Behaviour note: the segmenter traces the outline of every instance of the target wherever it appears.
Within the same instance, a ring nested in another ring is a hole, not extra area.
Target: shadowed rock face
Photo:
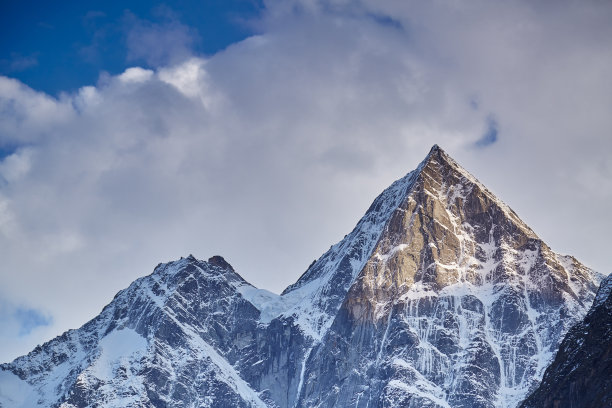
[[[596,300],[584,320],[572,327],[563,340],[553,362],[547,369],[540,385],[521,406],[521,408],[559,408],[563,407],[584,408],[601,408],[612,407],[612,275],[602,282]]]
[[[574,259],[555,254],[515,214],[436,145],[417,169],[394,183],[377,198],[352,232],[312,264],[297,282],[286,289],[281,296],[254,288],[242,279],[224,259],[216,255],[206,262],[190,257],[156,267],[154,273],[138,280],[118,294],[100,315],[79,329],[70,331],[9,364],[0,365],[0,407],[64,406],[249,407],[514,407],[536,386],[568,327],[583,318],[594,297],[599,276]]]

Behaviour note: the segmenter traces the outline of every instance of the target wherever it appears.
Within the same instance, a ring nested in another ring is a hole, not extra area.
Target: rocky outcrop
[[[254,287],[243,280],[223,258],[216,256],[205,262],[190,257],[158,266],[152,274],[140,279],[118,294],[99,316],[77,330],[70,331],[10,363],[0,366],[0,407],[108,407],[123,406],[192,407],[515,407],[539,382],[567,329],[583,318],[594,297],[600,276],[570,257],[556,255],[518,216],[436,145],[416,170],[394,183],[376,199],[352,232],[331,248],[280,296]]]
[[[602,283],[593,306],[583,321],[572,327],[563,340],[553,362],[547,369],[540,385],[521,406],[521,408],[559,408],[563,407],[582,408],[607,408],[612,407],[612,276],[608,276]]]

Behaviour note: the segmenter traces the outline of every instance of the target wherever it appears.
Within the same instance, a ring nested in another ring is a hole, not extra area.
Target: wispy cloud
[[[7,73],[12,73],[12,74],[23,71],[38,65],[38,58],[36,54],[27,55],[23,55],[19,53],[13,52],[10,54],[10,58],[0,60],[0,66],[2,70]]]

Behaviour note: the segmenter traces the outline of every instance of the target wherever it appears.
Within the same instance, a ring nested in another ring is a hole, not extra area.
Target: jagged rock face
[[[101,407],[138,406],[171,407],[515,407],[538,382],[568,327],[584,316],[594,296],[599,276],[573,259],[555,254],[505,205],[436,146],[417,169],[391,185],[374,202],[352,232],[311,265],[301,278],[280,296],[250,286],[219,256],[204,262],[190,257],[156,267],[154,273],[138,280],[117,295],[99,316],[78,330],[70,331],[11,363],[0,366],[0,407]]]
[[[521,408],[558,408],[562,407],[583,408],[605,408],[612,407],[612,275],[602,282],[593,306],[583,321],[572,327],[563,340],[553,362],[547,369],[540,385],[521,406]]]

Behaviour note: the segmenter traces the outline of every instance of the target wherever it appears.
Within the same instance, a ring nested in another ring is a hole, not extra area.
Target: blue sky
[[[247,280],[259,287],[279,292],[298,278],[309,264],[352,229],[377,194],[418,164],[436,142],[517,212],[555,251],[571,254],[600,272],[611,272],[608,254],[612,193],[612,3],[599,1],[493,2],[486,0],[399,1],[387,0],[268,0],[264,2],[238,1],[118,2],[3,2],[0,14],[0,304],[0,361],[8,361],[66,330],[82,325],[134,279],[150,273],[156,264],[191,254],[202,260],[219,253]]]
[[[60,2],[25,1],[3,2],[0,8],[2,20],[0,27],[0,38],[4,39],[0,44],[0,74],[16,78],[36,89],[53,94],[77,89],[82,86],[95,83],[102,71],[117,75],[131,65],[150,66],[155,65],[143,55],[130,56],[128,37],[137,28],[151,31],[157,30],[185,30],[185,37],[179,39],[188,43],[189,50],[200,55],[211,55],[228,46],[253,34],[255,28],[251,21],[258,16],[264,4],[256,0],[221,0],[207,1],[183,0],[171,2],[149,1],[128,1],[122,2],[69,0]],[[155,63],[169,62],[160,60]]]

